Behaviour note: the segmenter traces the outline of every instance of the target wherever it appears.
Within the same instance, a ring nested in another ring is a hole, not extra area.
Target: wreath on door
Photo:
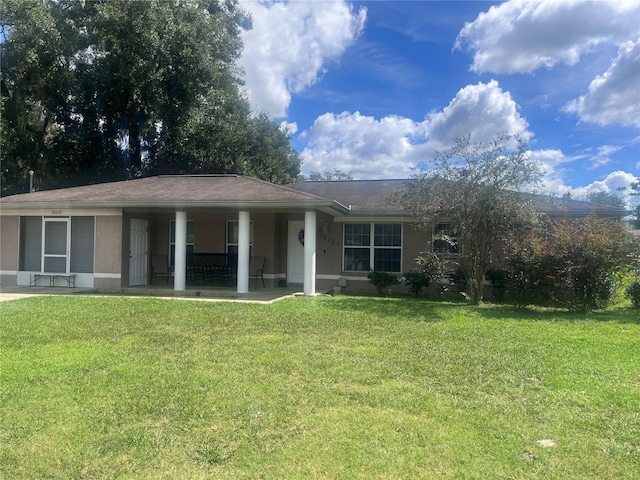
[[[301,229],[298,234],[298,239],[301,245],[304,246],[304,229]]]

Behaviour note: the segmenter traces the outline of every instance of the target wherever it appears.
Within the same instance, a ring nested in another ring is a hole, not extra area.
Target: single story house
[[[308,296],[340,285],[354,291],[369,290],[367,273],[373,269],[400,273],[413,269],[416,257],[449,225],[439,224],[427,230],[416,228],[416,220],[390,201],[391,194],[404,185],[405,180],[319,181],[282,186],[253,178],[234,175],[165,175],[131,180],[12,195],[0,199],[0,281],[2,285],[74,286],[110,290],[155,284],[158,274],[168,273],[167,283],[172,282],[176,291],[183,291],[192,283],[211,280],[233,283],[239,294],[249,292],[249,280],[258,272],[265,286],[300,285]],[[537,196],[538,208],[551,215],[582,215],[592,212],[602,216],[620,217],[628,213],[622,208]],[[260,272],[253,271],[252,258],[261,258]]]

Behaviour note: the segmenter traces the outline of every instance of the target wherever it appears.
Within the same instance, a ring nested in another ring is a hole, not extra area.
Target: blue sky
[[[470,134],[474,141],[486,142],[499,131],[528,137],[531,154],[544,169],[544,188],[554,194],[570,192],[578,198],[596,190],[618,194],[634,206],[639,200],[616,190],[640,178],[640,0],[542,0],[495,2],[473,1],[272,1],[240,0],[253,17],[254,28],[244,35],[245,48],[242,59],[246,92],[256,111],[265,111],[280,120],[293,134],[293,146],[302,153],[303,172],[343,170],[358,179],[409,177],[415,168],[427,168],[435,150],[447,150],[455,137]]]

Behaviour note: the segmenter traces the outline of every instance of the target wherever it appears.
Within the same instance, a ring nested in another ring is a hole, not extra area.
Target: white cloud
[[[466,23],[459,33],[455,43],[455,48],[473,51],[474,58],[471,70],[478,72],[509,73],[530,73],[541,67],[550,68],[562,62],[572,66],[579,61],[580,57],[602,43],[619,44],[637,37],[639,28],[640,3],[636,0],[510,0],[479,14],[473,22]]]
[[[487,85],[481,82],[476,85],[469,85],[459,90],[453,100],[440,112],[428,114],[428,125],[429,139],[434,148],[440,150],[446,149],[451,145],[454,138],[470,134],[472,142],[488,143],[496,133],[506,133],[512,135],[519,135],[528,140],[533,136],[527,129],[528,125],[525,119],[520,116],[517,105],[511,97],[510,93],[502,91],[497,81],[491,80]]]
[[[630,173],[623,171],[615,171],[608,174],[603,180],[597,180],[587,186],[572,188],[571,191],[575,198],[584,199],[591,193],[603,192],[616,195],[622,199],[628,207],[634,207],[640,204],[640,197],[630,195],[631,191],[629,187],[634,183],[640,181],[640,177],[637,177]]]
[[[370,116],[366,116],[359,113],[344,112],[340,114],[327,113],[317,118],[312,127],[307,133],[308,143],[301,155],[304,162],[303,168],[306,173],[314,171],[331,171],[335,169],[351,173],[356,178],[406,178],[411,174],[411,170],[422,158],[421,151],[424,147],[424,124],[415,122],[406,118],[391,116],[377,120]]]
[[[293,122],[284,121],[280,122],[280,129],[284,132],[290,135],[294,135],[298,130],[298,126],[296,122]]]
[[[387,116],[380,119],[363,115],[358,112],[328,113],[318,117],[310,129],[299,135],[308,142],[301,155],[304,162],[303,169],[305,173],[337,169],[352,173],[355,178],[404,178],[413,173],[411,169],[432,159],[436,150],[445,150],[451,147],[455,138],[470,134],[472,142],[489,142],[496,133],[518,134],[527,139],[532,136],[509,93],[501,90],[497,82],[492,81],[487,84],[470,85],[460,90],[447,107],[439,112],[431,112],[423,122],[416,122],[410,119],[396,116]]]
[[[263,2],[248,0],[241,0],[241,4],[253,16],[253,29],[243,34],[244,50],[239,63],[244,70],[245,89],[250,101],[258,111],[264,111],[276,117],[284,117],[291,100],[291,94],[300,91],[313,84],[322,76],[329,62],[337,60],[362,32],[366,18],[366,8],[354,12],[352,7],[343,0],[327,2]]]
[[[623,149],[623,146],[606,145],[598,147],[596,154],[591,157],[592,164],[590,168],[594,169],[608,164],[611,160],[610,156],[614,154]]]
[[[595,78],[589,85],[589,92],[570,102],[564,107],[565,111],[578,114],[581,120],[601,125],[620,124],[640,127],[640,37],[634,42],[630,41],[620,47],[617,57],[613,60],[609,69],[602,75]]]
[[[543,150],[535,150],[529,152],[531,159],[537,162],[541,169],[543,177],[542,180],[542,191],[551,194],[561,195],[567,192],[572,192],[571,187],[565,186],[564,178],[566,173],[564,165],[586,158],[584,155],[576,156],[567,156],[561,150],[555,149],[547,149]]]
[[[630,195],[630,185],[640,180],[640,178],[628,172],[618,170],[610,173],[601,180],[597,180],[587,185],[574,187],[567,185],[564,179],[567,177],[566,164],[584,160],[586,155],[567,156],[561,150],[535,150],[530,152],[531,158],[539,162],[543,173],[542,188],[543,193],[560,196],[568,192],[576,199],[585,200],[590,193],[603,192],[616,195],[622,199],[629,208],[640,204],[640,197]]]

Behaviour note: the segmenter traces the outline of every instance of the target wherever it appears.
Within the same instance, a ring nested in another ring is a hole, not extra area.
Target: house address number
[[[57,209],[55,210],[51,210],[51,214],[54,215],[60,215],[62,214],[62,210],[57,210]]]

